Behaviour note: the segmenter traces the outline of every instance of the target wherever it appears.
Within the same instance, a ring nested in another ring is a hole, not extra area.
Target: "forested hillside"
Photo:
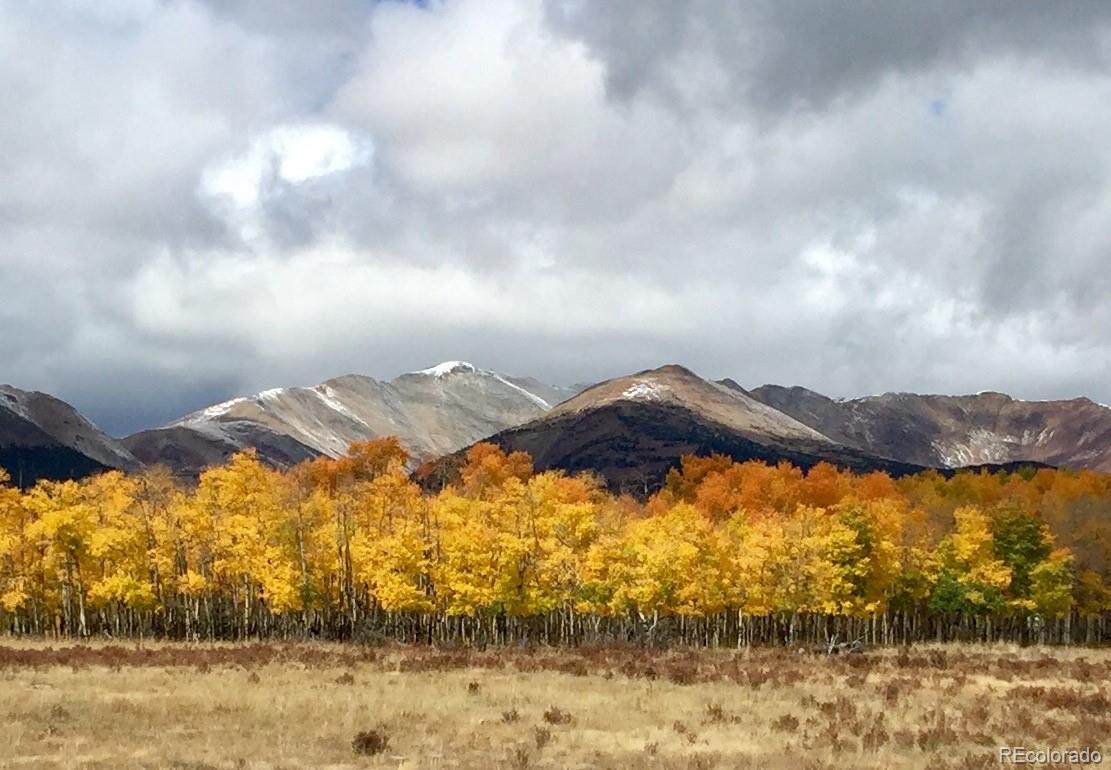
[[[853,474],[823,463],[804,472],[788,464],[736,463],[724,457],[686,458],[648,502],[610,495],[594,477],[533,472],[531,458],[481,443],[470,450],[457,485],[429,496],[406,473],[407,454],[394,438],[355,444],[344,458],[316,458],[284,473],[269,469],[248,452],[204,473],[195,487],[180,487],[167,471],[107,472],[81,481],[43,482],[25,492],[0,484],[0,627],[14,633],[78,636],[99,635],[221,639],[312,636],[485,644],[530,641],[549,643],[619,642],[729,645],[826,641],[831,635],[873,643],[965,639],[1095,643],[1108,638],[1111,477],[1093,472],[1040,469],[1008,474],[960,473],[948,479],[932,471],[895,480],[881,472]]]

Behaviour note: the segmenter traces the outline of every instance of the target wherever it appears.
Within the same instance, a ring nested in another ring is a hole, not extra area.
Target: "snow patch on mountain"
[[[987,463],[1003,463],[1012,459],[1011,447],[1016,444],[1025,444],[1018,436],[1002,434],[981,428],[969,431],[966,442],[954,441],[939,441],[931,442],[943,464],[948,467],[959,467]]]
[[[4,397],[0,402],[0,406],[4,406],[22,418],[34,422],[18,391],[15,389],[8,390],[9,386],[0,386],[0,392]]]
[[[635,400],[659,400],[663,398],[668,391],[667,387],[661,384],[651,380],[642,380],[633,383],[621,393],[621,397],[626,399]]]
[[[497,381],[519,392],[538,406],[545,410],[549,410],[552,406],[547,401],[522,387],[511,382],[494,372],[481,371],[483,374],[487,374],[494,377]]]
[[[238,397],[208,407],[198,412],[193,413],[171,423],[169,425],[181,425],[199,422],[220,417],[228,412],[236,405],[248,400],[244,397]]]
[[[330,408],[335,411],[365,426],[369,427],[368,423],[351,410],[338,398],[338,394],[328,384],[323,384],[311,389],[314,394]]]
[[[478,371],[476,367],[468,362],[455,360],[453,361],[446,361],[432,367],[411,373],[416,374],[438,377],[443,377],[453,373],[466,372],[474,373]]]

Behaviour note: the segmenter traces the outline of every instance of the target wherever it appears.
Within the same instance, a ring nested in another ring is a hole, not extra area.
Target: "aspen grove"
[[[647,501],[612,494],[593,476],[534,471],[529,456],[482,443],[470,449],[455,483],[436,493],[425,492],[408,473],[409,457],[395,438],[356,443],[344,458],[319,458],[280,473],[243,452],[186,487],[158,467],[130,475],[110,471],[81,481],[43,482],[21,492],[0,472],[0,625],[7,633],[58,636],[164,637],[177,639],[326,638],[460,644],[653,644],[724,645],[821,644],[833,637],[873,644],[958,640],[1098,644],[1110,637],[1111,476],[1085,471],[1030,469],[1012,473],[963,472],[947,477],[932,471],[897,479],[878,472],[858,476],[823,463],[809,469],[709,457],[686,457]]]

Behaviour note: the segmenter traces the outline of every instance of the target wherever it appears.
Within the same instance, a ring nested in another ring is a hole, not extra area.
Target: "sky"
[[[875,0],[833,5],[802,0],[701,1],[459,0],[453,2],[198,0],[0,0],[0,382],[57,394],[116,436],[159,424],[213,402],[277,386],[305,385],[350,372],[385,378],[450,359],[557,383],[593,381],[671,362],[746,385],[797,383],[837,397],[900,391],[958,393],[997,390],[1033,400],[1084,396],[1111,403],[1111,2],[1048,3]]]

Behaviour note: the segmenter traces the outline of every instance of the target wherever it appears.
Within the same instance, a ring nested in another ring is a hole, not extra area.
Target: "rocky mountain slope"
[[[136,470],[140,463],[119,441],[105,434],[68,404],[47,394],[21,390],[8,385],[0,385],[0,466],[6,469],[15,483],[28,486],[41,478],[59,479],[77,478],[108,468]]]
[[[508,427],[526,422],[546,413],[555,401],[574,394],[572,390],[542,384],[531,378],[512,378],[459,361],[449,361],[428,369],[404,374],[388,382],[358,375],[347,375],[310,387],[278,388],[218,404],[181,418],[165,428],[137,433],[124,442],[144,463],[160,462],[178,470],[191,469],[215,461],[238,448],[254,446],[262,457],[280,468],[307,456],[343,454],[352,442],[380,436],[396,435],[416,458],[444,455]]]
[[[897,475],[922,469],[917,466],[883,459],[853,448],[840,445],[818,431],[728,385],[709,381],[680,366],[670,365],[601,383],[560,404],[540,419],[500,432],[487,439],[509,451],[529,451],[538,470],[557,468],[571,472],[590,471],[600,474],[613,489],[643,495],[657,487],[683,454],[723,453],[739,460],[790,461],[804,468],[823,460],[858,470],[884,469]],[[463,456],[461,451],[424,470],[431,485],[450,481]]]
[[[302,461],[317,457],[322,453],[289,436],[248,421],[228,421],[226,422],[191,425],[176,425],[140,432],[124,438],[122,442],[144,465],[164,465],[184,479],[195,478],[207,467],[222,464],[234,454],[247,448],[254,448],[260,457],[270,466],[285,470]]]
[[[1056,401],[1021,401],[1001,393],[991,392],[962,396],[922,395],[907,393],[892,393],[849,400],[835,400],[804,388],[766,385],[748,392],[752,397],[841,443],[870,453],[910,463],[943,467],[957,467],[988,463],[1032,461],[1056,466],[1086,468],[1111,472],[1111,409],[1084,398]]]

